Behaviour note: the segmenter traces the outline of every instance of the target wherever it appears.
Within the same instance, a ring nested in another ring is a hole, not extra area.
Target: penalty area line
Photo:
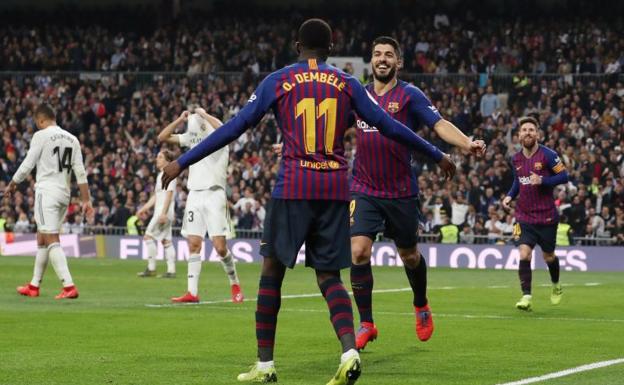
[[[624,363],[624,358],[610,360],[597,362],[584,365],[536,377],[533,377],[511,382],[496,384],[499,385],[523,385],[535,383],[571,375],[583,372],[601,368]]]

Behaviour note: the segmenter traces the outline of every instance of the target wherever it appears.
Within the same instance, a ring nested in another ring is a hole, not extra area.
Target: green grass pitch
[[[58,279],[49,265],[39,298],[25,298],[16,294],[15,287],[31,278],[33,257],[0,257],[0,385],[51,384],[236,384],[236,375],[255,361],[254,311],[259,269],[258,264],[238,264],[242,285],[248,301],[240,305],[226,303],[152,308],[145,304],[167,304],[170,296],[183,294],[186,289],[186,265],[178,263],[178,279],[137,278],[135,274],[146,266],[143,261],[95,260],[70,260],[70,268],[81,294],[79,300],[58,302],[53,299],[60,289]],[[624,357],[624,275],[620,273],[572,273],[563,271],[564,297],[561,306],[553,307],[549,302],[548,272],[534,272],[534,312],[524,314],[513,307],[520,296],[516,271],[429,270],[429,296],[433,311],[436,330],[431,340],[423,344],[415,337],[410,291],[386,292],[374,294],[374,309],[380,336],[362,354],[363,373],[357,384],[499,384],[541,375],[590,363]],[[283,298],[277,331],[276,366],[280,384],[325,384],[337,369],[340,351],[322,297]],[[542,382],[546,384],[624,384],[624,363]],[[200,285],[201,301],[223,300],[230,296],[227,281],[220,264],[204,264]],[[299,266],[288,272],[282,291],[283,295],[318,293],[312,270]],[[376,289],[399,289],[409,287],[401,268],[374,268]],[[348,284],[348,271],[343,271],[343,278]]]

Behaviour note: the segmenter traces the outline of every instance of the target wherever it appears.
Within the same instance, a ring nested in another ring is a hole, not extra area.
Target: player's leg
[[[201,251],[204,238],[196,235],[187,235],[187,240],[189,248],[189,257],[187,265],[187,293],[180,297],[173,297],[172,302],[189,303],[194,303],[199,302],[198,289],[199,280],[202,268]]]
[[[560,275],[560,263],[559,258],[554,254],[556,243],[556,233],[557,225],[546,225],[548,226],[543,226],[540,232],[541,238],[539,244],[542,250],[545,263],[547,264],[552,284],[552,287],[550,299],[553,305],[558,305],[561,301],[563,292],[562,287],[559,281]]]
[[[235,261],[231,252],[227,247],[226,237],[228,236],[231,230],[231,226],[227,206],[227,199],[225,191],[221,188],[215,188],[206,192],[208,196],[203,207],[203,212],[205,216],[207,224],[207,230],[210,235],[215,249],[220,257],[223,268],[228,277],[231,289],[232,302],[242,302],[244,298],[242,293],[240,284],[235,265]]]
[[[307,224],[308,216],[303,211],[300,226],[291,226],[290,207],[296,212],[296,206],[301,205],[301,202],[289,202],[279,199],[272,199],[267,206],[262,239],[260,245],[260,254],[264,257],[263,261],[256,306],[256,331],[258,360],[248,372],[242,373],[237,377],[240,382],[276,382],[277,378],[273,358],[276,324],[281,302],[281,287],[287,265],[293,267],[296,260],[297,254],[303,242]]]
[[[166,273],[160,276],[162,278],[176,278],[176,266],[175,264],[176,260],[176,256],[175,249],[171,240],[171,236],[162,240],[162,245],[163,245],[166,262],[167,268]]]
[[[137,273],[137,276],[142,277],[156,277],[156,264],[157,246],[156,241],[153,237],[149,235],[150,227],[148,225],[148,234],[145,235],[143,239],[147,249],[148,259],[148,264],[146,270],[142,272]]]
[[[204,239],[207,229],[207,225],[202,214],[202,200],[207,198],[200,191],[190,191],[187,199],[183,221],[181,234],[186,238],[189,249],[189,256],[187,266],[187,293],[179,297],[174,297],[170,300],[174,302],[194,303],[199,302],[198,291],[198,284],[202,266],[201,255],[201,251]]]
[[[58,277],[61,281],[63,286],[63,291],[54,298],[58,299],[71,299],[78,298],[79,294],[75,286],[70,272],[65,254],[60,244],[60,240],[58,232],[51,234],[43,234],[45,243],[47,247],[49,255],[49,259]]]
[[[374,285],[374,280],[371,265],[371,255],[374,238],[384,227],[382,214],[372,198],[362,194],[353,194],[349,207],[350,215],[351,254],[352,260],[350,275],[351,284],[361,323],[356,335],[356,349],[363,349],[371,341],[375,340],[378,335],[378,331],[374,323],[372,311],[372,293]]]
[[[211,238],[214,247],[221,259],[221,263],[230,283],[232,302],[243,302],[244,298],[240,285],[239,279],[237,274],[235,261],[231,252],[227,247],[226,236],[215,236]]]
[[[400,256],[404,264],[404,269],[413,292],[413,303],[416,319],[416,333],[420,341],[425,341],[429,340],[434,330],[434,324],[432,314],[427,297],[427,269],[426,262],[418,250],[416,246],[409,248],[401,248],[397,247]]]
[[[317,283],[327,303],[333,328],[342,346],[342,353],[338,370],[328,385],[352,384],[360,376],[361,368],[359,353],[356,349],[351,300],[340,278],[340,270],[351,266],[352,260],[350,246],[349,221],[349,203],[339,201],[319,201],[308,201],[313,217],[305,239],[306,249],[306,266],[315,268],[317,279]]]
[[[516,308],[521,310],[530,311],[532,306],[531,299],[532,274],[531,263],[533,249],[539,240],[539,234],[534,225],[519,223],[514,224],[513,238],[519,252],[519,268],[518,272],[522,295],[521,299],[516,304]]]
[[[520,244],[518,248],[520,256],[519,264],[519,268],[518,272],[522,294],[521,300],[516,303],[516,307],[521,310],[530,311],[532,306],[531,301],[532,297],[531,293],[532,287],[532,273],[531,264],[533,248],[532,246],[525,244]]]
[[[17,287],[17,292],[22,295],[32,297],[37,297],[40,293],[40,286],[49,260],[47,247],[44,241],[43,235],[38,232],[37,235],[37,243],[38,247],[33,270],[33,276],[30,283]]]
[[[281,288],[285,273],[286,268],[278,259],[265,256],[263,260],[255,314],[256,324],[257,354],[258,360],[249,371],[238,375],[237,380],[243,382],[277,382],[277,376],[273,356],[274,350],[277,319],[281,304]]]

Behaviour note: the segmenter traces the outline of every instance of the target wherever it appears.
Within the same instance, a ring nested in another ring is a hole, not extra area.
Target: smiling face
[[[533,123],[529,122],[525,122],[520,126],[519,133],[519,138],[522,146],[528,149],[532,149],[535,145],[537,141],[538,135],[537,127]]]
[[[402,61],[392,45],[388,44],[376,44],[373,48],[371,63],[372,67],[373,75],[375,79],[384,83],[387,83],[394,79],[398,71],[402,66]]]

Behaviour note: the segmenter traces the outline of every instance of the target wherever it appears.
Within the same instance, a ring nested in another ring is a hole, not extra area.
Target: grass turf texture
[[[47,270],[39,299],[16,295],[15,287],[28,281],[31,276],[33,257],[0,257],[0,384],[235,384],[237,374],[255,361],[255,302],[149,308],[145,304],[167,304],[169,297],[182,294],[186,288],[186,265],[178,263],[178,279],[137,278],[135,274],[146,266],[142,261],[94,260],[70,260],[70,267],[80,292],[80,299],[73,301],[56,301],[52,297],[60,291],[60,285],[51,267]],[[357,384],[497,384],[545,374],[593,362],[624,357],[624,281],[619,273],[573,273],[563,271],[564,295],[563,303],[556,308],[549,304],[550,287],[538,285],[549,283],[547,271],[534,272],[533,313],[524,313],[513,308],[520,295],[517,272],[429,269],[430,300],[434,314],[436,330],[430,342],[422,343],[415,336],[410,291],[374,294],[375,320],[380,331],[379,338],[362,353],[363,373]],[[325,384],[337,369],[340,351],[328,318],[327,306],[321,297],[283,299],[277,330],[276,366],[280,384]],[[220,265],[211,263],[203,266],[199,293],[202,301],[229,299],[229,285]],[[547,384],[620,384],[624,375],[624,364],[541,382]],[[318,293],[312,270],[299,266],[293,271],[288,271],[282,293],[286,295]],[[401,268],[374,268],[375,289],[392,289],[409,287]],[[238,264],[245,297],[255,300],[260,266],[253,264]],[[343,271],[343,278],[348,284],[348,271]],[[585,283],[601,283],[595,287]]]

